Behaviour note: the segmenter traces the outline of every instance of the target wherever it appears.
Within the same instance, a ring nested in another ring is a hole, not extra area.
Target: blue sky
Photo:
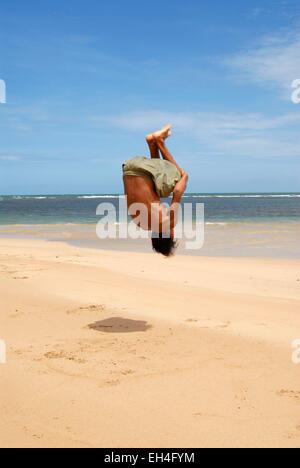
[[[291,102],[291,82],[300,77],[300,5],[298,0],[242,1],[177,0],[142,2],[134,0],[86,0],[61,0],[25,1],[9,0],[0,5],[0,78],[5,80],[7,87],[7,104],[0,106],[0,194],[79,193],[116,193],[122,190],[121,163],[132,156],[148,154],[143,138],[146,133],[170,121],[174,124],[174,135],[170,142],[170,149],[190,174],[190,192],[300,191],[300,106]]]

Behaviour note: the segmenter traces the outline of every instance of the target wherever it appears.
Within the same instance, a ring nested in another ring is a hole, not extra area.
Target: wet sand
[[[300,222],[293,222],[223,222],[205,223],[204,238],[204,244],[201,249],[191,250],[185,249],[186,236],[181,240],[177,253],[181,255],[215,257],[247,257],[300,258]],[[71,245],[88,248],[132,252],[151,253],[151,246],[149,241],[142,239],[110,239],[100,240],[96,234],[96,224],[47,224],[37,225],[0,225],[0,238],[34,239],[65,242]]]

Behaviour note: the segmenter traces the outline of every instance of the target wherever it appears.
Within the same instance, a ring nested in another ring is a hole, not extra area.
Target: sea
[[[191,204],[193,214],[198,203],[204,205],[205,244],[198,252],[186,252],[183,247],[179,250],[181,254],[204,255],[256,256],[300,258],[300,193],[217,193],[213,194],[201,193],[189,193],[184,196],[183,203]],[[53,241],[65,241],[69,243],[86,247],[141,251],[151,251],[149,244],[142,240],[100,240],[96,235],[95,227],[100,219],[97,210],[98,204],[106,203],[115,207],[118,220],[125,203],[124,196],[119,194],[79,194],[75,195],[30,195],[0,196],[0,237],[29,238],[38,238]]]

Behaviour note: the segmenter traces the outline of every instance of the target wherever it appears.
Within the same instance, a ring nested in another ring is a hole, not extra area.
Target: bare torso
[[[138,222],[138,225],[142,228],[146,230],[150,230],[152,225],[151,222],[151,208],[160,205],[160,199],[156,192],[154,183],[151,179],[147,177],[133,176],[124,176],[124,182],[125,194],[127,197],[127,203],[129,212],[134,220],[137,219],[138,215],[135,210],[131,211],[131,207],[134,207],[134,204],[143,204],[147,210],[147,218],[143,223]]]

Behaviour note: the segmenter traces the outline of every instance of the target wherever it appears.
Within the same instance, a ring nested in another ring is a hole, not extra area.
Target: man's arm
[[[171,229],[174,229],[177,223],[178,219],[178,213],[181,200],[186,190],[188,182],[188,174],[183,170],[181,170],[181,179],[176,185],[174,189],[172,202],[170,207],[170,211]]]
[[[164,214],[161,212],[160,224],[161,228],[161,232],[167,232],[172,231],[175,227],[177,223],[178,219],[178,214],[181,200],[186,190],[188,181],[188,174],[183,170],[181,170],[182,177],[180,181],[176,185],[173,192],[173,197],[171,205],[167,213]]]

